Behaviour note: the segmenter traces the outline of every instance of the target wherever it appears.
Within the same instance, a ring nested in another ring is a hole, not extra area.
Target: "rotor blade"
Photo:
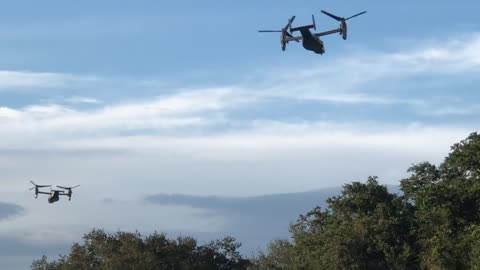
[[[35,185],[35,187],[40,188],[51,187],[51,185]]]
[[[32,190],[36,188],[34,187],[33,187],[28,190]]]
[[[344,20],[348,20],[353,18],[364,14],[368,12],[367,11],[363,11],[365,12],[362,12],[347,18]]]
[[[47,187],[51,187],[51,185],[38,185],[36,184],[32,181],[30,181],[34,186],[40,188]]]
[[[330,17],[338,21],[341,21],[345,19],[340,17],[339,17],[324,10],[321,10],[321,12]]]
[[[292,16],[290,20],[289,21],[289,26],[291,26],[291,25],[295,19],[296,17],[297,16]]]
[[[257,32],[263,33],[267,33],[278,32],[282,32],[282,30],[260,30]]]
[[[71,187],[57,186],[58,188],[65,189],[67,190],[76,188],[80,186],[81,185],[76,185],[78,186]]]
[[[287,25],[282,29],[282,32],[285,31],[289,30],[287,31],[289,31],[294,20],[296,16],[292,16],[288,21]]]

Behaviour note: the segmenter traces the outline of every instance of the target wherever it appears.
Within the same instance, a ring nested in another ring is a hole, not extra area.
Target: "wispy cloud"
[[[459,117],[466,116],[478,116],[480,112],[480,106],[478,105],[456,105],[458,106],[450,105],[445,105],[447,106],[442,106],[439,108],[425,108],[421,113],[428,115],[443,117],[450,116],[455,116]]]
[[[6,137],[9,133],[14,138],[22,134],[30,134],[34,137],[41,137],[47,135],[58,137],[68,134],[87,134],[104,133],[112,135],[122,131],[132,131],[145,129],[152,130],[158,130],[194,126],[201,126],[210,123],[212,115],[207,119],[206,113],[218,112],[229,106],[234,106],[236,102],[242,102],[242,97],[235,97],[235,90],[224,88],[226,89],[213,89],[200,91],[184,92],[167,96],[155,97],[149,100],[112,105],[107,105],[98,109],[83,111],[60,105],[53,104],[47,105],[34,105],[19,109],[4,107],[0,108],[0,129]]]
[[[475,34],[472,38],[457,39],[444,43],[444,47],[436,46],[422,46],[394,53],[369,53],[359,56],[355,55],[335,60],[334,64],[327,67],[323,65],[299,70],[295,74],[279,72],[251,83],[205,88],[200,87],[185,89],[179,88],[168,90],[171,94],[136,99],[127,97],[126,101],[106,102],[92,96],[75,95],[46,105],[33,104],[22,108],[0,107],[0,127],[6,145],[23,145],[27,142],[78,140],[88,137],[99,138],[114,138],[126,133],[130,136],[147,136],[153,132],[161,137],[185,134],[181,130],[189,129],[191,135],[200,134],[220,135],[233,133],[240,134],[245,138],[245,132],[257,132],[256,128],[267,123],[266,127],[283,126],[277,133],[285,135],[285,127],[293,125],[293,129],[305,131],[303,127],[314,131],[314,136],[318,135],[318,123],[332,123],[336,121],[334,112],[327,114],[327,118],[320,120],[310,119],[306,121],[301,113],[293,112],[297,117],[297,123],[290,123],[291,120],[273,119],[252,116],[239,120],[238,115],[263,106],[271,99],[281,99],[285,103],[293,103],[299,100],[350,105],[365,105],[367,109],[381,106],[402,105],[418,115],[444,116],[449,115],[471,115],[479,110],[476,105],[438,106],[443,104],[431,96],[411,95],[410,92],[396,91],[400,86],[390,86],[388,81],[392,80],[397,84],[408,83],[412,77],[425,76],[446,72],[456,73],[460,67],[466,70],[479,65],[476,47],[480,50],[480,36]],[[106,81],[106,79],[61,74],[2,71],[0,75],[0,88],[17,87],[70,87],[81,82]],[[95,104],[95,108],[75,108],[78,103]],[[369,123],[369,119],[362,119],[361,124]],[[140,80],[136,86],[144,85],[144,80]],[[379,125],[378,121],[371,121],[372,125]],[[270,107],[271,113],[275,111],[275,107]],[[350,132],[359,132],[354,127]],[[359,120],[351,119],[347,124]],[[403,124],[409,124],[408,118]],[[342,124],[336,123],[335,128]],[[317,111],[323,111],[320,106]]]
[[[43,73],[24,71],[8,71],[4,70],[0,72],[0,91],[16,91],[20,89],[34,89],[57,88],[63,88],[80,84],[89,83],[93,83],[97,81],[97,78],[90,76],[79,76],[70,74],[54,73]]]
[[[418,95],[408,96],[404,94],[414,88],[419,92],[424,92],[420,78],[424,78],[428,82],[435,81],[439,85],[447,85],[454,78],[460,76],[466,76],[471,79],[476,79],[480,65],[480,34],[476,33],[466,37],[454,38],[430,43],[419,41],[410,47],[392,53],[382,52],[362,51],[356,54],[351,54],[333,60],[333,63],[315,65],[300,70],[297,66],[296,71],[275,69],[264,79],[255,79],[255,85],[259,82],[270,96],[281,96],[298,99],[326,101],[338,103],[382,105],[389,104],[402,104],[416,106],[429,101]]]
[[[102,101],[95,98],[90,97],[72,96],[74,97],[65,98],[65,102],[73,104],[98,104],[102,103]]]
[[[13,204],[0,202],[0,222],[1,222],[8,218],[21,214],[24,210],[21,206]]]
[[[78,239],[91,228],[92,217],[95,217],[95,224],[109,231],[138,229],[147,232],[152,232],[160,228],[165,231],[187,231],[210,232],[216,231],[224,225],[224,220],[221,216],[209,215],[207,211],[185,206],[156,206],[137,200],[121,200],[108,204],[100,204],[98,198],[89,196],[87,192],[78,192],[71,202],[62,201],[55,209],[55,216],[63,218],[60,223],[52,223],[51,219],[41,218],[52,211],[52,206],[47,203],[45,196],[40,196],[36,201],[33,197],[27,198],[23,195],[16,194],[23,198],[24,204],[31,210],[24,214],[13,219],[8,219],[0,221],[0,238],[16,235],[18,239],[31,243],[50,245],[57,243],[67,244]],[[126,215],[109,215],[119,211],[129,214]],[[146,212],[155,213],[148,216],[144,216]],[[133,225],[132,220],[137,220]]]
[[[401,90],[402,85],[412,86],[412,79],[443,74],[451,77],[477,72],[480,65],[480,34],[474,34],[468,37],[454,38],[441,42],[442,46],[437,42],[428,43],[419,42],[411,47],[391,53],[364,51],[335,59],[327,67],[324,63],[307,67],[295,67],[295,71],[289,70],[280,70],[260,71],[249,75],[252,82],[237,83],[216,87],[231,90],[229,96],[237,99],[241,96],[247,101],[255,102],[273,98],[286,98],[294,100],[308,100],[334,103],[379,105],[402,104],[414,106],[424,102],[419,96],[404,96],[405,89]],[[166,85],[155,79],[135,81],[131,79],[101,78],[90,76],[56,73],[40,73],[24,71],[5,71],[0,71],[0,90],[7,91],[15,91],[19,89],[79,89],[86,88],[110,92],[112,96],[117,92],[112,90],[127,87],[138,89],[165,89]],[[86,96],[75,94],[63,101],[70,104],[78,103],[99,104],[99,99],[95,96],[90,95]],[[174,93],[186,92],[190,96],[196,92],[191,89],[174,88],[166,91]],[[443,81],[448,82],[449,77],[445,77]],[[210,96],[213,91],[205,91]]]
[[[417,68],[410,71],[424,70],[428,72],[456,73],[466,71],[478,71],[478,67],[480,66],[480,33],[471,33],[467,36],[459,38],[449,38],[447,41],[442,43],[438,42],[434,45],[406,52],[395,53],[391,55],[392,61],[409,65]]]
[[[84,106],[82,107],[88,106],[91,108],[95,107],[98,108],[104,104],[104,101],[99,98],[92,97],[88,96],[80,96],[76,95],[70,96],[64,96],[58,95],[60,96],[48,96],[50,97],[40,99],[37,105],[46,106],[60,106],[58,105],[75,107]],[[18,107],[17,110],[21,110]]]

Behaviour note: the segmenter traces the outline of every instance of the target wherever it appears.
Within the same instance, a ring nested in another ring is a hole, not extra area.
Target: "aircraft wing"
[[[38,191],[37,194],[45,194],[50,195],[51,193],[50,192],[46,192]]]
[[[343,30],[339,28],[339,29],[332,30],[318,33],[313,34],[318,37],[323,36],[329,35],[341,32]]]
[[[291,41],[298,41],[302,40],[302,36],[294,37],[296,36],[289,37],[287,36],[285,40],[288,42]]]

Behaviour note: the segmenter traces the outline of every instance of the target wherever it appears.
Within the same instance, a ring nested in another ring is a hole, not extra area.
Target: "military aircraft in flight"
[[[259,30],[259,32],[264,33],[279,32],[281,33],[280,40],[281,46],[283,51],[285,51],[287,44],[291,41],[295,41],[297,42],[302,41],[302,44],[305,49],[312,51],[318,54],[325,54],[325,47],[323,41],[319,38],[323,36],[339,33],[345,41],[348,38],[347,21],[355,17],[362,15],[366,13],[366,11],[361,12],[347,18],[340,17],[326,11],[322,10],[321,12],[326,15],[340,22],[340,27],[332,30],[321,32],[316,33],[311,31],[310,29],[316,30],[316,25],[314,16],[312,14],[312,24],[296,27],[292,27],[292,24],[296,16],[292,16],[289,20],[286,26],[280,30]],[[293,36],[292,32],[300,31],[301,36]]]
[[[35,190],[35,198],[37,198],[39,193],[40,194],[44,194],[49,195],[48,197],[48,201],[50,204],[59,201],[61,195],[62,196],[67,196],[69,201],[71,200],[73,194],[72,189],[79,187],[81,185],[79,185],[72,187],[56,186],[62,190],[52,190],[52,185],[38,185],[32,181],[29,181],[35,186],[29,189],[30,190],[36,189]],[[45,187],[50,187],[50,191],[46,192],[47,191],[42,191],[39,189],[43,188],[47,188]]]

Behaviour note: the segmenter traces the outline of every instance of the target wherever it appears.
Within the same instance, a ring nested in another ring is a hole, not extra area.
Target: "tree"
[[[355,182],[344,186],[342,194],[327,200],[328,206],[325,210],[317,207],[305,215],[301,215],[296,223],[292,224],[290,229],[293,241],[286,247],[282,249],[282,255],[291,257],[283,260],[287,264],[277,268],[260,267],[275,259],[275,250],[268,250],[267,254],[261,253],[255,261],[255,269],[480,269],[480,134],[472,133],[464,140],[452,146],[450,153],[439,166],[426,162],[413,165],[408,171],[411,175],[401,181],[402,195],[389,193],[386,187],[378,184],[376,178],[371,177],[364,183]]]
[[[401,198],[394,194],[389,193],[386,187],[378,184],[376,178],[370,177],[365,184],[356,182],[345,186],[341,195],[328,199],[328,209],[324,211],[317,207],[305,216],[301,216],[297,222],[291,226],[291,230],[294,241],[293,253],[295,258],[291,268],[302,269],[412,269],[413,253],[413,241],[409,234],[410,224],[410,209],[406,208]]]
[[[108,234],[101,230],[94,230],[84,236],[84,244],[77,243],[73,244],[69,255],[62,256],[56,261],[48,262],[45,256],[38,260],[33,262],[31,270],[77,270],[81,269],[96,270],[152,270],[163,269],[167,270],[220,269],[246,269],[250,261],[242,257],[238,250],[241,245],[234,238],[228,237],[198,247],[196,240],[190,237],[180,237],[175,240],[167,239],[165,235],[156,233],[144,237],[139,233],[118,232],[114,234]]]
[[[428,163],[422,163],[414,166],[409,170],[412,174],[409,178],[402,180],[401,185],[409,204],[414,207],[415,230],[420,253],[419,252],[420,267],[424,269],[464,269],[469,268],[472,251],[472,243],[479,241],[474,241],[476,233],[472,233],[472,227],[480,224],[480,176],[480,135],[472,132],[468,138],[452,146],[449,154],[438,168]]]
[[[274,240],[268,244],[267,250],[266,252],[260,251],[258,255],[253,259],[253,266],[249,270],[282,270],[287,269],[291,263],[292,253],[292,243],[287,240]]]

